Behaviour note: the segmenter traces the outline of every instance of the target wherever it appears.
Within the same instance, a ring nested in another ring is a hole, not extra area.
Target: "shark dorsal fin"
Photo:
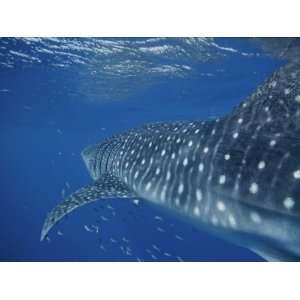
[[[130,198],[135,196],[134,192],[133,192],[122,182],[116,177],[109,174],[104,174],[101,178],[90,185],[82,188],[73,193],[69,196],[63,200],[63,202],[56,206],[47,216],[42,229],[41,234],[41,239],[42,241],[54,225],[66,215],[75,209],[85,204],[95,201],[99,199],[114,198]]]

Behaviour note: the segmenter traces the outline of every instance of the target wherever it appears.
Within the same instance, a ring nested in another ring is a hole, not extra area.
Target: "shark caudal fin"
[[[122,182],[116,177],[109,174],[106,174],[98,180],[93,184],[82,188],[78,190],[69,196],[61,203],[54,208],[47,216],[42,229],[41,234],[40,240],[42,241],[46,236],[53,226],[66,215],[75,209],[85,204],[95,201],[99,199],[112,198],[130,198],[135,196],[134,192],[133,192]]]

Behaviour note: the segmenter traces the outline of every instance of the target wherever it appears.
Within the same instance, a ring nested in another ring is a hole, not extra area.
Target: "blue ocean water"
[[[210,119],[228,113],[281,65],[283,61],[270,56],[258,44],[249,39],[237,38],[101,38],[0,38],[0,164],[1,168],[0,199],[0,261],[211,261],[262,261],[263,259],[248,250],[231,244],[195,228],[162,209],[139,199],[128,200],[116,199],[95,202],[73,212],[52,231],[44,242],[40,242],[40,233],[46,214],[66,195],[91,182],[80,155],[81,150],[87,145],[98,142],[112,135],[149,122],[161,121]]]

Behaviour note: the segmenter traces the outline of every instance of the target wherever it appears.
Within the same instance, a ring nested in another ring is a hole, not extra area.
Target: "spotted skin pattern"
[[[188,121],[148,124],[113,137],[99,144],[85,148],[81,154],[95,184],[74,193],[48,215],[42,231],[42,240],[56,222],[76,207],[95,200],[111,197],[139,197],[170,209],[183,216],[187,220],[241,246],[247,247],[269,260],[296,260],[300,258],[300,99],[300,65],[294,62],[284,66],[277,71],[250,96],[228,115],[222,118],[208,121]]]

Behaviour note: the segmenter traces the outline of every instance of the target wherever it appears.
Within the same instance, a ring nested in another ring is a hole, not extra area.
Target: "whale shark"
[[[81,155],[93,182],[69,195],[47,215],[41,233],[41,241],[45,238],[53,226],[73,210],[88,203],[109,198],[130,198],[137,197],[161,206],[194,225],[235,244],[250,249],[267,260],[285,261],[300,260],[300,64],[296,62],[289,62],[277,70],[248,97],[224,117],[202,121],[179,121],[148,124],[114,136],[100,143],[88,146],[82,151]]]

